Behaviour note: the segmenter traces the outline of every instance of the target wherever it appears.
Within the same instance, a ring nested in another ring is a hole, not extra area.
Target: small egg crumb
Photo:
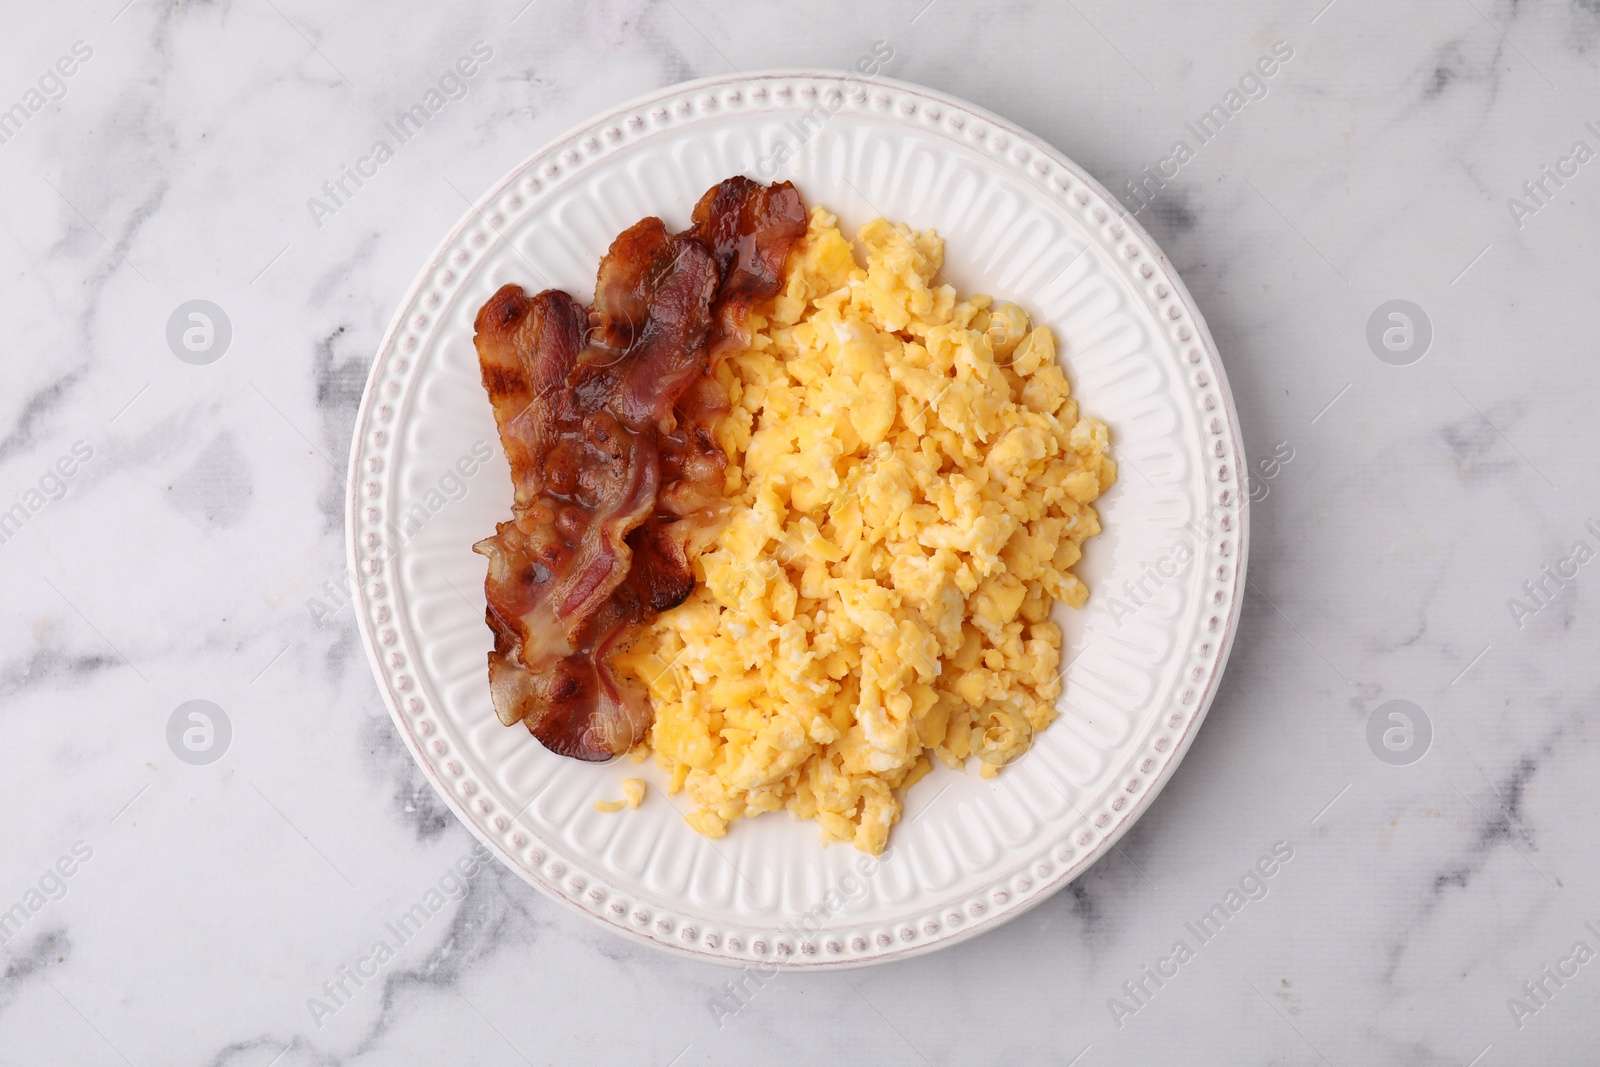
[[[1116,480],[1107,427],[1079,413],[1049,328],[1034,325],[1024,309],[934,283],[943,263],[943,239],[880,218],[861,227],[853,246],[827,211],[817,207],[791,258],[785,286],[765,313],[752,314],[750,346],[723,359],[714,372],[732,402],[716,433],[725,455],[730,518],[718,540],[695,560],[696,585],[686,602],[662,614],[617,663],[646,683],[656,715],[648,742],[673,794],[684,791],[697,807],[685,817],[697,832],[716,839],[736,820],[782,809],[819,824],[823,841],[848,840],[859,850],[879,855],[902,810],[902,793],[939,762],[958,770],[973,756],[986,779],[1024,752],[1058,714],[1062,633],[1049,615],[1056,600],[1081,609],[1089,590],[1071,571],[1100,522],[1092,502]]]
[[[593,804],[594,810],[607,813],[619,811],[625,808],[632,809],[638,808],[642,802],[646,793],[646,783],[640,778],[627,778],[621,783],[624,796],[623,800],[598,801]]]

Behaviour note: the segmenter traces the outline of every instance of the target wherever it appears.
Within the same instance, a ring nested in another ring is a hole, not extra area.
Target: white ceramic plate
[[[968,104],[907,84],[812,72],[783,72],[681,84],[593,120],[538,152],[486,194],[426,263],[384,338],[367,386],[352,445],[348,538],[362,638],[398,730],[441,797],[505,864],[554,898],[628,936],[703,959],[831,969],[909,956],[977,934],[1021,913],[1083,872],[1140,816],[1179,762],[1211,701],[1233,637],[1244,580],[1247,506],[1239,491],[1243,456],[1230,394],[1205,323],[1159,249],[1090,176],[1040,139]],[[821,846],[815,827],[780,812],[737,823],[715,843],[690,831],[655,764],[592,766],[549,754],[525,730],[500,727],[486,687],[482,560],[469,547],[509,514],[510,479],[478,373],[471,328],[477,308],[503,283],[563,288],[587,300],[598,260],[617,232],[652,213],[681,228],[701,192],[734,173],[794,180],[807,201],[837,212],[848,230],[878,213],[946,237],[946,277],[961,291],[1015,301],[1056,331],[1081,409],[1109,424],[1122,473],[1100,505],[1104,528],[1077,569],[1093,591],[1085,611],[1058,608],[1069,664],[1059,718],[1025,756],[992,781],[939,768],[911,791],[887,859],[872,863],[846,845]],[[592,802],[620,796],[620,779],[641,773],[653,787],[638,811],[595,813]]]

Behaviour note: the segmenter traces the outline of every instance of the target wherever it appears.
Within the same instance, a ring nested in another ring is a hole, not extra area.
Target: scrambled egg
[[[721,838],[732,820],[782,808],[820,824],[822,838],[878,855],[902,809],[901,793],[930,771],[932,756],[955,769],[975,755],[986,778],[1023,752],[1054,717],[1060,688],[1061,630],[1047,617],[1055,599],[1081,608],[1089,591],[1071,571],[1083,541],[1101,529],[1092,503],[1116,478],[1105,425],[1078,413],[1049,328],[1033,327],[1023,310],[978,296],[958,301],[951,285],[933,283],[943,261],[943,239],[880,219],[862,226],[854,250],[831,215],[817,208],[768,316],[754,316],[752,346],[724,361],[717,372],[734,402],[717,433],[729,460],[726,489],[734,513],[721,538],[696,561],[697,588],[681,606],[664,613],[621,662],[647,683],[656,715],[649,742],[672,793],[685,792],[697,807],[686,818],[703,835]]]
[[[607,813],[619,811],[625,808],[636,809],[642,802],[646,793],[646,784],[642,778],[626,778],[621,783],[624,799],[616,800],[597,801],[593,805],[594,810]]]

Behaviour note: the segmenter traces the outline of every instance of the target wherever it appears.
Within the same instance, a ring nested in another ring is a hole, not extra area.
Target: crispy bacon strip
[[[706,343],[712,328],[711,310],[719,288],[718,268],[706,246],[692,236],[669,235],[660,219],[647,218],[623,233],[602,262],[596,288],[595,313],[598,317],[601,352],[626,352],[613,404],[620,418],[633,429],[656,423],[670,431],[670,412],[678,397],[707,371],[708,360]]]
[[[693,232],[713,252],[722,281],[716,301],[713,349],[748,345],[747,319],[751,309],[776,295],[783,283],[789,249],[806,231],[807,215],[804,203],[792,184],[785,182],[766,187],[741,176],[725,180],[705,193],[692,212]]]
[[[653,718],[643,686],[613,670],[612,659],[655,614],[682,602],[693,588],[692,559],[715,534],[727,506],[720,496],[726,461],[712,434],[728,400],[709,372],[715,357],[747,339],[750,310],[779,291],[790,249],[805,231],[805,208],[794,188],[733,178],[713,188],[696,204],[691,229],[673,235],[659,219],[648,217],[621,233],[600,263],[592,309],[553,289],[530,297],[516,285],[503,286],[478,312],[475,338],[482,375],[514,480],[513,515],[473,548],[488,559],[486,620],[496,640],[488,661],[491,696],[503,724],[522,722],[551,751],[587,761],[619,756],[642,740]]]
[[[505,285],[480,309],[475,323],[482,381],[492,403],[502,443],[512,468],[516,508],[525,508],[543,492],[543,457],[555,443],[554,415],[568,376],[582,348],[588,325],[586,311],[562,291],[548,290],[530,298],[517,285]]]

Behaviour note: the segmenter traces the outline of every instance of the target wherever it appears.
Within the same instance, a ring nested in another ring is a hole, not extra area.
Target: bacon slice
[[[492,403],[503,447],[511,464],[516,508],[526,507],[543,492],[543,458],[555,443],[555,416],[563,399],[566,380],[578,357],[588,327],[587,312],[562,291],[548,290],[530,298],[520,287],[508,284],[496,292],[479,312],[474,325],[483,383]]]
[[[593,762],[619,756],[642,740],[653,718],[643,686],[613,670],[612,659],[655,614],[682,602],[693,588],[692,558],[714,537],[727,507],[720,493],[726,462],[713,434],[728,400],[708,371],[723,351],[746,341],[750,310],[779,291],[789,251],[805,230],[805,207],[791,185],[767,186],[735,177],[711,189],[696,206],[691,229],[672,235],[661,220],[647,217],[620,234],[600,263],[592,309],[553,289],[531,296],[515,285],[504,286],[479,310],[474,330],[482,377],[513,474],[513,516],[473,548],[488,559],[486,620],[496,640],[488,659],[491,696],[503,724],[522,722],[552,752]]]
[[[655,424],[669,431],[671,407],[686,388],[704,375],[708,364],[706,342],[712,329],[711,309],[718,292],[719,274],[708,248],[691,236],[669,235],[660,219],[648,218],[621,234],[600,266],[595,303],[602,353],[625,352],[614,408],[632,429]]]
[[[788,181],[765,187],[743,176],[725,180],[705,193],[692,212],[693,232],[713,252],[722,281],[716,301],[713,350],[749,344],[747,321],[751,309],[776,295],[782,285],[789,251],[807,229],[807,213],[800,195]]]

